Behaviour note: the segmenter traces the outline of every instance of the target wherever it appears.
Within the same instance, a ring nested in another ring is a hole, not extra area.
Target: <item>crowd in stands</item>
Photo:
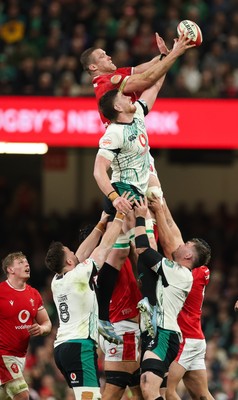
[[[175,64],[167,76],[159,97],[197,98],[238,98],[238,0],[169,0],[165,1],[153,0],[23,0],[0,0],[0,95],[43,96],[94,96],[88,74],[83,71],[79,61],[82,51],[91,46],[101,47],[109,53],[117,66],[136,65],[147,61],[158,54],[154,32],[158,32],[164,39],[168,47],[172,47],[178,22],[183,19],[189,19],[198,23],[203,33],[204,40],[201,47],[190,49]],[[201,236],[209,242],[212,248],[211,281],[206,291],[203,313],[203,326],[207,341],[207,363],[210,389],[216,400],[238,400],[238,317],[233,308],[238,296],[238,209],[230,211],[224,202],[210,214],[202,203],[190,210],[181,204],[172,212],[185,238],[193,236]],[[46,250],[52,239],[61,241],[76,250],[79,228],[88,223],[96,223],[100,213],[100,206],[84,216],[76,210],[65,217],[53,213],[47,216],[41,214],[40,193],[28,182],[22,182],[13,190],[2,175],[0,179],[0,255],[2,259],[8,252],[20,250],[27,254],[31,267],[31,284],[39,289],[53,323],[57,324],[50,288],[50,274],[44,265]],[[72,392],[66,388],[64,380],[53,363],[52,351],[55,329],[49,337],[32,340],[27,361],[26,370],[33,400],[74,400]],[[181,384],[180,390],[183,400],[188,398]]]
[[[161,97],[238,98],[238,0],[169,0],[165,2],[156,0],[31,0],[0,0],[0,88],[1,94],[9,95],[76,96],[93,95],[92,88],[88,75],[83,71],[79,61],[81,53],[90,46],[100,47],[106,50],[117,66],[136,65],[149,60],[158,53],[155,37],[156,31],[163,37],[168,47],[172,48],[173,40],[177,35],[176,28],[179,21],[183,19],[189,19],[198,23],[203,33],[204,40],[201,46],[192,49],[179,59],[170,71],[160,95]]]

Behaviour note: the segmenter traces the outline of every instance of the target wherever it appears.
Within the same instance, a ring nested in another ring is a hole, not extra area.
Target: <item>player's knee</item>
[[[166,372],[166,368],[163,362],[163,361],[157,359],[149,358],[150,359],[143,360],[141,366],[141,372],[142,374],[148,371],[152,372],[153,373],[163,379]]]
[[[121,371],[113,371],[107,370],[106,372],[105,370],[106,383],[117,386],[124,389],[127,387],[125,386],[136,386],[131,384],[133,376],[133,374],[127,372]]]
[[[140,369],[138,368],[131,376],[131,384],[128,386],[132,387],[139,386],[140,384]]]

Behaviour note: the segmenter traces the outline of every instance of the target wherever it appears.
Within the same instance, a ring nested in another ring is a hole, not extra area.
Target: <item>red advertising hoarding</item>
[[[63,98],[41,97],[0,97],[0,142],[43,142],[51,146],[90,147],[97,147],[99,140],[105,129],[99,118],[95,98]],[[238,149],[238,132],[237,122],[238,100],[204,99],[157,99],[153,108],[146,118],[146,124],[150,140],[150,146],[156,148],[191,148]]]

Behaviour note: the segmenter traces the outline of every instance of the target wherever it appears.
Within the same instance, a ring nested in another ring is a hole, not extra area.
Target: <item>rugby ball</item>
[[[179,36],[183,33],[187,34],[189,39],[191,39],[190,44],[195,44],[196,46],[200,46],[203,40],[202,33],[200,28],[195,22],[188,20],[183,20],[178,24],[177,28],[177,32]]]

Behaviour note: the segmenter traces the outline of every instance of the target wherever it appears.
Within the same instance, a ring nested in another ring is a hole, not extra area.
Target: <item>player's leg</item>
[[[166,398],[168,400],[177,400],[181,398],[178,395],[176,390],[179,383],[183,377],[186,372],[186,369],[175,361],[173,361],[169,368],[169,371],[167,379]]]
[[[163,379],[168,371],[170,365],[174,360],[177,355],[179,348],[179,338],[176,332],[171,331],[162,329],[158,327],[156,337],[149,342],[145,351],[141,365],[141,387],[143,396],[145,400],[149,400],[161,398],[160,389]]]
[[[115,334],[113,327],[110,321],[109,311],[111,298],[115,287],[119,272],[123,266],[130,252],[130,246],[129,241],[127,236],[122,232],[119,236],[102,268],[100,270],[97,279],[97,296],[99,311],[99,320],[98,327],[99,333],[105,337],[108,340],[115,343],[119,343],[123,340]]]
[[[25,357],[4,356],[0,356],[0,374],[3,390],[1,391],[1,395],[5,395],[4,399],[28,400],[29,400],[29,393],[28,386],[24,377],[23,373],[25,362]]]
[[[184,376],[183,379],[184,384],[190,395],[192,399],[197,400],[203,399],[210,400],[214,400],[214,399],[210,392],[208,388],[207,373],[205,369],[201,370],[197,370],[187,371]]]
[[[97,295],[99,311],[99,333],[105,337],[109,341],[116,343],[121,343],[121,338],[116,335],[110,320],[109,313],[110,303],[113,291],[115,287],[118,274],[130,253],[130,245],[129,232],[135,225],[134,211],[130,211],[126,216],[123,222],[122,231],[107,258],[106,262],[99,272],[97,283]],[[104,209],[107,214],[109,214],[109,219],[108,226],[113,219],[116,211],[109,199],[105,197],[104,200]],[[123,186],[119,188],[115,187],[115,188],[120,195],[125,191],[130,191],[133,195],[133,189],[129,185]],[[115,271],[112,271],[114,267]]]
[[[124,393],[126,388],[129,387],[133,396],[133,399],[137,400],[141,400],[143,399],[140,387],[139,361],[135,362],[129,362],[117,361],[113,362],[109,361],[110,362],[105,362],[105,366],[106,384],[102,396],[102,400],[120,400]]]
[[[81,339],[74,342],[65,342],[58,346],[54,350],[54,356],[56,365],[63,375],[69,387],[73,388],[76,400],[89,399],[96,400],[101,399],[98,367],[97,362],[97,356],[96,347],[94,341],[90,339]]]
[[[98,329],[99,333],[105,337],[106,339],[115,343],[120,343],[123,339],[115,334],[114,329],[112,325],[109,320],[109,315],[110,301],[118,278],[119,270],[113,267],[109,263],[105,263],[100,270],[97,279],[97,289],[96,291],[99,308],[99,312]]]
[[[114,324],[116,334],[123,337],[123,343],[118,345],[110,343],[102,337],[100,335],[100,346],[105,355],[104,368],[106,379],[106,384],[102,396],[103,400],[120,400],[127,386],[128,388],[129,386],[133,394],[133,399],[138,400],[142,399],[140,388],[139,354],[139,339],[140,335],[138,323],[127,320],[123,320]]]

